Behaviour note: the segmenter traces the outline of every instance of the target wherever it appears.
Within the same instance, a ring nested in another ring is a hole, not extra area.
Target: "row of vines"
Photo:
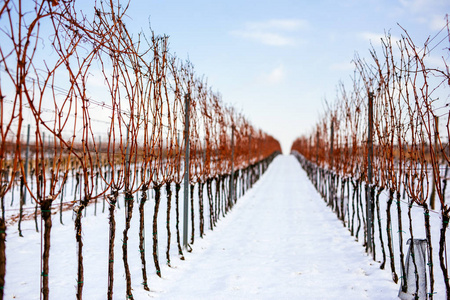
[[[410,295],[403,299],[431,299],[435,296],[441,299],[450,299],[447,246],[448,228],[450,208],[448,201],[447,181],[449,177],[450,151],[449,147],[450,129],[449,93],[450,83],[450,73],[448,63],[450,39],[449,21],[435,37],[427,39],[422,48],[418,47],[405,29],[401,38],[394,38],[388,33],[381,40],[381,55],[372,46],[370,62],[358,56],[354,59],[355,71],[351,88],[339,84],[336,102],[328,105],[324,114],[310,135],[301,136],[292,144],[292,150],[327,203],[358,240],[362,227],[364,247],[379,262],[382,270],[388,264],[395,284],[401,278],[399,296]],[[422,266],[417,248],[412,246],[421,239],[425,242],[426,265]],[[433,60],[431,55],[443,47],[443,55]],[[406,249],[410,254],[411,262],[405,256]]]
[[[125,24],[127,4],[112,0],[93,2],[89,8],[79,1],[35,1],[5,0],[0,5],[0,135],[0,192],[2,215],[0,219],[0,295],[2,300],[5,284],[6,261],[5,252],[6,226],[16,225],[21,236],[21,223],[28,209],[33,209],[38,231],[38,219],[42,218],[41,298],[48,299],[50,294],[49,275],[51,271],[49,264],[52,218],[57,210],[73,209],[77,257],[76,299],[82,299],[84,282],[83,245],[83,215],[90,204],[102,201],[109,214],[109,238],[108,277],[108,299],[113,299],[114,273],[114,246],[116,238],[116,211],[121,205],[125,213],[125,227],[122,238],[122,247],[127,299],[133,299],[128,261],[128,236],[135,203],[139,204],[139,244],[142,267],[142,289],[149,290],[147,278],[144,228],[149,190],[154,194],[152,226],[151,254],[157,275],[162,276],[158,254],[158,218],[162,189],[167,197],[167,253],[165,259],[170,267],[170,225],[175,223],[179,255],[184,259],[179,230],[179,200],[185,168],[186,139],[189,135],[189,176],[191,245],[194,241],[194,217],[199,219],[200,236],[204,235],[205,221],[212,230],[220,216],[229,210],[237,198],[256,181],[280,149],[279,143],[271,136],[254,128],[244,116],[222,102],[220,94],[210,88],[205,78],[196,75],[192,64],[181,60],[169,52],[168,37],[141,33],[130,33]],[[9,214],[6,199],[14,201],[14,189],[20,200],[17,215]],[[198,193],[198,212],[194,213],[194,187]],[[171,206],[175,202],[176,220],[171,220]],[[73,194],[66,197],[68,189]]]

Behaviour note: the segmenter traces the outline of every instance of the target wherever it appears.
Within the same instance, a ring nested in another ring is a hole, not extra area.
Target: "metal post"
[[[101,148],[101,135],[99,135],[99,139],[98,154],[99,152],[98,159],[99,160],[98,167],[100,171],[101,169],[100,167],[101,163],[101,155],[102,157]]]
[[[246,177],[247,183],[247,189],[249,188],[251,184],[249,186],[249,176],[251,181],[253,177],[253,168],[251,167],[251,163],[252,143],[252,136],[250,132],[249,139],[249,147],[248,164],[249,172],[247,172],[247,179]]]
[[[373,202],[371,190],[372,178],[373,149],[373,99],[374,95],[373,92],[369,92],[368,103],[368,146],[367,144],[368,150],[368,167],[367,174],[368,186],[366,198],[367,199],[366,203],[367,221],[367,238],[366,245],[368,253],[373,253],[372,245],[373,211],[372,213]]]
[[[312,140],[312,136],[310,136],[309,139],[309,152],[311,161],[312,161],[312,152],[313,154],[312,150],[313,152]]]
[[[125,186],[126,192],[129,188],[130,172],[130,151],[129,132],[129,127],[127,127],[126,144],[126,158],[125,177]]]
[[[316,138],[316,163],[318,166],[318,162],[319,146],[319,132],[317,129]]]
[[[28,124],[27,129],[27,143],[25,159],[24,174],[24,179],[25,183],[27,181],[28,171],[28,164],[29,148],[30,130],[30,124]],[[24,186],[23,197],[23,204],[26,204],[26,200],[27,190]]]
[[[334,147],[334,117],[332,117],[330,127],[330,149],[329,153],[330,163],[330,183],[331,181],[330,190],[330,194],[329,203],[332,205],[333,209],[337,209],[333,207],[335,206],[334,205],[335,187],[334,178],[331,172],[333,171],[334,163],[333,151]]]
[[[251,164],[251,149],[252,137],[250,133],[249,138],[249,149],[248,162],[249,167]]]
[[[176,175],[177,173],[177,177],[181,169],[181,155],[180,155],[178,160],[177,162]],[[177,129],[177,152],[180,151],[180,133]]]
[[[438,146],[438,141],[439,133],[438,126],[439,122],[439,118],[438,116],[434,116],[435,130],[434,150],[435,156],[436,154],[435,160],[435,164],[439,165]],[[430,203],[431,209],[435,209],[436,188],[436,178],[434,170],[433,169],[432,176],[432,190],[430,196]],[[430,147],[431,149],[431,144]]]
[[[334,119],[333,117],[331,121],[330,132],[331,130],[330,137],[330,153],[329,151],[330,159],[330,170],[332,170],[334,166],[334,159],[333,155],[334,143]]]
[[[206,162],[207,156],[206,157],[207,147],[208,146],[207,143],[206,136],[204,142],[203,158],[203,164],[205,169],[206,167]],[[208,167],[209,169],[209,166]]]
[[[188,213],[189,191],[189,158],[190,154],[189,133],[189,123],[190,101],[190,95],[186,93],[185,98],[185,128],[184,132],[185,138],[185,152],[184,175],[184,199],[183,222],[183,247],[187,249],[188,243]]]
[[[233,205],[234,203],[234,161],[234,133],[235,127],[236,126],[232,125],[231,142],[232,155],[231,156],[231,171],[230,190],[230,195],[229,197],[230,205]]]

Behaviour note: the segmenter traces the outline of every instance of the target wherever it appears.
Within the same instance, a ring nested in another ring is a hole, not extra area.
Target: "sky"
[[[182,59],[188,59],[193,63],[195,72],[200,76],[204,74],[213,90],[220,92],[225,103],[231,104],[245,115],[255,127],[260,128],[279,140],[285,153],[289,152],[293,140],[302,134],[310,132],[323,108],[325,100],[331,103],[336,97],[336,88],[340,81],[350,84],[354,68],[351,62],[357,52],[362,58],[368,58],[371,42],[376,48],[385,32],[390,32],[392,36],[401,36],[403,32],[398,23],[406,30],[420,46],[427,38],[437,33],[445,23],[445,15],[450,12],[450,2],[443,0],[343,0],[339,1],[325,0],[312,1],[298,0],[239,0],[217,1],[195,0],[188,1],[172,0],[157,0],[143,1],[131,0],[126,21],[127,26],[133,32],[149,32],[149,25],[156,34],[169,36],[170,51]]]
[[[238,0],[219,1],[195,0],[130,0],[125,20],[128,31],[136,37],[141,32],[151,36],[150,28],[158,35],[169,35],[169,51],[182,60],[188,60],[193,64],[195,73],[200,78],[205,77],[210,88],[222,95],[222,100],[244,114],[253,126],[270,134],[279,140],[284,153],[289,153],[293,140],[301,135],[310,133],[328,103],[335,101],[339,83],[343,82],[348,91],[354,71],[352,60],[356,54],[370,62],[369,48],[380,49],[380,40],[386,32],[390,33],[394,41],[405,34],[399,24],[408,31],[417,46],[422,46],[428,37],[432,37],[441,32],[435,43],[444,37],[444,41],[429,54],[429,61],[442,64],[442,55],[450,63],[449,41],[446,30],[441,31],[446,22],[445,17],[450,11],[450,2],[446,0],[318,0],[314,1],[298,0]],[[88,91],[93,99],[104,99],[106,88],[104,78],[99,70],[90,70]],[[39,58],[34,60],[51,64],[54,56],[47,42],[46,31],[42,29],[42,45],[38,46]],[[58,94],[65,95],[68,75],[56,77],[56,85],[62,86]],[[97,119],[108,120],[110,111],[104,110],[94,114]],[[2,81],[2,88],[13,94],[13,87],[6,79]],[[445,102],[450,102],[450,86],[443,90]],[[24,115],[25,123],[34,123],[32,114],[28,112]],[[90,14],[91,6],[80,6],[84,13]],[[97,127],[103,133],[107,122],[102,122]],[[54,122],[54,114],[50,113],[45,122]],[[0,20],[0,28],[7,27],[7,20]],[[54,101],[50,98],[47,109],[52,107]],[[119,0],[124,6],[129,0]],[[62,132],[71,135],[70,129]]]

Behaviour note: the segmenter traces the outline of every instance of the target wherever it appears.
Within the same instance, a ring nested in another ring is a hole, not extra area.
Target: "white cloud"
[[[428,55],[424,58],[425,63],[428,68],[445,69],[445,64],[443,58],[438,56]]]
[[[384,40],[386,40],[386,36],[383,32],[383,34],[370,32],[363,32],[359,34],[359,37],[364,40],[371,42],[374,46],[379,46],[383,43],[381,43],[382,38]],[[394,42],[400,40],[400,38],[395,36],[391,35],[391,41]]]
[[[246,28],[259,31],[262,30],[272,30],[291,31],[295,31],[303,29],[307,29],[309,27],[309,23],[305,20],[295,19],[273,19],[263,22],[249,22],[246,24]]]
[[[277,84],[281,82],[285,79],[285,70],[284,65],[280,64],[280,65],[274,68],[270,71],[266,73],[261,74],[257,79],[257,81],[261,84],[267,85],[268,84],[273,85]]]
[[[294,39],[289,37],[284,36],[280,34],[260,31],[234,31],[230,33],[234,34],[233,35],[252,40],[259,42],[266,45],[277,46],[282,46],[291,45],[295,44]]]
[[[231,31],[232,35],[251,40],[267,45],[274,46],[287,46],[296,44],[297,40],[291,34],[300,30],[304,30],[309,27],[309,23],[305,20],[293,19],[273,19],[263,22],[249,22],[245,24],[243,29]]]
[[[277,83],[281,82],[284,78],[285,73],[283,65],[280,65],[271,71],[267,78],[269,83]]]
[[[447,22],[446,18],[444,14],[439,14],[431,13],[425,16],[417,17],[413,20],[415,20],[420,24],[429,28],[431,36],[432,34],[433,36],[433,32],[438,32],[442,29],[443,29]]]
[[[429,29],[439,31],[445,24],[445,13],[448,12],[448,0],[399,0],[400,5],[397,14],[404,16],[408,16],[410,19],[415,21],[420,24],[423,24],[429,28]]]
[[[427,13],[431,11],[435,11],[441,9],[439,8],[446,7],[447,4],[448,6],[448,0],[401,0],[399,1],[403,8],[410,12],[411,13],[418,14],[422,14]]]
[[[350,62],[342,62],[340,63],[334,63],[330,65],[330,69],[332,70],[339,71],[350,71],[354,70],[355,66],[354,63]]]
[[[438,31],[440,30],[445,26],[447,21],[446,20],[444,16],[440,15],[434,15],[431,19],[429,24],[430,28],[430,29]]]
[[[417,12],[423,11],[426,7],[427,9],[427,3],[431,2],[428,0],[400,0],[399,2],[404,8],[416,13]]]

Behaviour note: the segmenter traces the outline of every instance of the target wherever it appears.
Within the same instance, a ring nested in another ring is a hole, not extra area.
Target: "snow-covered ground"
[[[161,207],[158,236],[162,278],[157,277],[152,262],[151,251],[147,251],[147,258],[150,292],[145,291],[141,284],[141,267],[138,243],[138,215],[136,210],[132,221],[128,243],[133,292],[135,299],[313,299],[396,299],[399,287],[392,282],[388,271],[379,269],[378,263],[372,261],[322,200],[293,156],[278,156],[256,185],[239,200],[231,212],[219,222],[213,231],[207,231],[203,240],[197,236],[191,253],[185,253],[186,260],[182,261],[177,257],[175,230],[172,231],[171,268],[164,264],[166,237],[164,229],[165,219],[165,205]],[[5,290],[6,299],[39,299],[40,263],[40,234],[34,232],[34,221],[24,221],[24,238],[19,237],[16,227],[7,230],[7,272]],[[65,225],[59,225],[59,215],[53,215],[52,247],[50,257],[50,299],[74,299],[76,291],[76,247],[71,210],[63,213]],[[84,299],[105,299],[107,290],[108,238],[108,217],[106,213],[93,216],[93,209],[88,210],[88,215],[83,219],[85,270]],[[125,282],[120,239],[124,224],[123,210],[116,212],[117,228],[116,234],[114,299],[125,299]],[[147,249],[151,249],[151,219],[153,212],[153,201],[148,201],[146,219]]]

